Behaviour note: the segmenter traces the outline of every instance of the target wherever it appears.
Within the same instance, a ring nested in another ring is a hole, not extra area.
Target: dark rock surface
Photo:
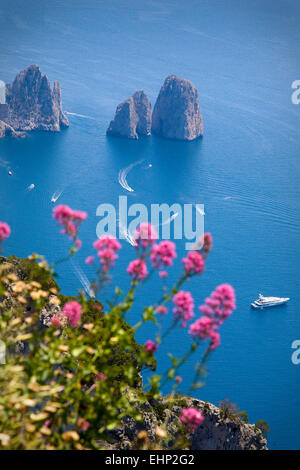
[[[9,137],[18,138],[22,138],[26,136],[26,133],[24,132],[16,131],[9,125],[3,121],[0,120],[0,138]]]
[[[162,137],[171,139],[184,140],[193,140],[203,135],[203,121],[200,109],[198,94],[197,90],[190,81],[170,75],[166,79],[160,91],[153,110],[152,121],[152,132]]]
[[[137,405],[143,419],[139,422],[130,417],[123,418],[123,426],[116,429],[111,433],[112,444],[103,443],[103,448],[114,449],[134,449],[137,436],[140,431],[145,430],[150,441],[154,441],[157,434],[157,428],[166,428],[168,435],[171,439],[170,443],[165,443],[165,447],[172,445],[172,440],[175,439],[180,425],[179,420],[181,409],[187,407],[193,407],[201,410],[205,419],[201,425],[188,436],[188,447],[192,450],[267,450],[267,442],[261,431],[252,424],[246,423],[237,417],[227,418],[222,417],[220,409],[209,403],[189,397],[185,396],[178,400],[178,404],[169,405],[167,397],[153,401],[147,402],[142,405]]]
[[[134,95],[118,105],[116,111],[114,119],[111,122],[107,130],[107,134],[126,138],[137,139],[141,135],[151,135],[151,104],[144,91],[136,91]]]
[[[10,84],[6,85],[6,102],[8,106],[8,114],[5,119],[5,123],[12,127],[16,131],[25,131],[38,130],[59,132],[64,127],[69,125],[68,120],[62,111],[61,94],[60,84],[55,81],[53,89],[46,75],[42,75],[40,68],[36,65],[31,65],[17,75],[14,81]]]

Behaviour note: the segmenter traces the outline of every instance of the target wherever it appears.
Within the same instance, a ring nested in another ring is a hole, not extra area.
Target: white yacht
[[[271,307],[284,304],[290,300],[290,298],[270,297],[265,297],[261,294],[259,294],[259,298],[252,303],[251,304],[252,307],[256,308],[260,308]]]

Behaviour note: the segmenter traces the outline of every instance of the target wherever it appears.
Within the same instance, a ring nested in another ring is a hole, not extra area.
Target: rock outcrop
[[[38,130],[59,132],[64,127],[69,125],[68,120],[62,111],[61,92],[60,84],[57,81],[52,88],[47,76],[42,74],[40,68],[36,65],[31,65],[17,75],[14,81],[10,84],[6,85],[6,102],[8,106],[7,116],[5,117],[4,122],[16,131],[25,131]]]
[[[142,405],[137,405],[142,415],[143,421],[139,422],[130,417],[126,417],[123,421],[124,425],[113,431],[110,436],[113,442],[110,444],[103,444],[106,449],[132,449],[136,448],[138,432],[145,430],[150,441],[154,441],[157,434],[157,427],[162,428],[166,425],[167,434],[172,438],[170,442],[166,444],[166,447],[171,446],[177,435],[180,426],[179,419],[181,409],[187,407],[193,407],[201,410],[205,419],[201,425],[187,437],[188,441],[188,447],[192,450],[267,450],[267,441],[261,431],[252,424],[245,423],[237,416],[233,416],[229,418],[224,418],[220,409],[209,403],[196,399],[185,396],[183,396],[170,406],[168,397],[162,398],[158,400],[147,402]]]
[[[22,138],[26,136],[26,133],[24,132],[16,131],[9,125],[3,121],[0,120],[0,139],[5,137]]]
[[[203,121],[200,109],[198,94],[197,90],[190,81],[170,75],[166,79],[160,91],[153,110],[152,121],[152,132],[164,138],[182,140],[193,140],[203,135]]]
[[[135,139],[142,135],[151,135],[151,104],[144,91],[136,91],[133,96],[132,96],[117,106],[116,113],[107,130],[107,134],[110,135]]]

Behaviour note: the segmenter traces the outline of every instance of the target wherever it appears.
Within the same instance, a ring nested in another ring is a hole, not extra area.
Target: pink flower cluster
[[[235,311],[236,305],[235,292],[232,286],[228,284],[222,284],[217,287],[211,294],[208,298],[205,299],[205,304],[200,306],[199,309],[203,314],[213,319],[216,324],[222,324],[231,314],[234,309]]]
[[[148,352],[153,354],[157,351],[158,347],[158,344],[154,342],[151,340],[147,340],[145,344],[145,347]]]
[[[53,315],[51,319],[51,325],[55,327],[60,327],[62,324],[61,320],[57,315]]]
[[[4,240],[9,237],[11,232],[10,228],[8,224],[4,222],[0,222],[0,242]]]
[[[81,248],[81,240],[76,240],[78,233],[78,229],[83,220],[85,220],[87,216],[86,212],[71,209],[68,205],[57,205],[53,210],[53,216],[56,221],[57,219],[58,225],[65,227],[62,230],[62,234],[66,234],[69,235],[70,239],[75,241],[77,248]]]
[[[235,292],[231,285],[227,284],[222,284],[215,289],[209,297],[205,299],[205,304],[201,305],[198,309],[205,315],[190,325],[189,333],[193,338],[210,339],[210,349],[216,349],[220,344],[220,336],[218,332],[220,326],[236,307],[235,302]]]
[[[158,307],[157,305],[156,311],[157,313],[162,314],[164,315],[168,313],[168,312],[167,308],[163,305],[159,305]]]
[[[173,309],[174,317],[175,321],[181,320],[181,326],[185,327],[187,323],[194,315],[193,308],[194,310],[194,301],[192,295],[188,292],[180,291],[176,294],[175,294],[172,300],[175,306]]]
[[[62,312],[62,316],[67,318],[69,326],[77,327],[82,314],[82,310],[81,306],[78,302],[74,301],[70,301],[65,304]]]
[[[119,256],[115,253],[122,247],[116,238],[109,235],[104,235],[93,243],[94,248],[98,251],[98,256],[104,272],[108,272],[109,268],[113,266],[115,261]],[[86,259],[87,264],[92,264],[94,260],[91,256]]]
[[[173,259],[177,257],[176,251],[176,247],[174,243],[168,240],[164,240],[159,243],[152,246],[150,257],[153,267],[157,269],[161,268],[163,265],[168,267],[173,265]]]
[[[187,256],[187,257],[182,259],[182,263],[186,274],[191,275],[196,274],[200,274],[203,272],[204,268],[204,260],[201,254],[197,251],[190,251]]]
[[[131,261],[128,266],[127,269],[128,274],[135,280],[139,280],[140,281],[146,278],[148,274],[147,266],[145,261],[142,259],[138,259]]]
[[[135,247],[138,248],[146,249],[153,244],[158,237],[158,236],[154,227],[149,223],[144,222],[146,223],[141,223],[135,232],[134,237],[135,243]]]
[[[181,410],[181,414],[180,419],[181,423],[185,425],[193,431],[197,429],[200,424],[204,421],[204,417],[201,412],[195,408],[191,407],[187,408],[185,408]]]

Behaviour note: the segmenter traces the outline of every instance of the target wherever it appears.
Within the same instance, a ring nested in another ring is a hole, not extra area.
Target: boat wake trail
[[[163,222],[157,225],[154,226],[157,227],[158,227],[166,225],[171,223],[179,214],[178,212],[177,212],[173,214],[170,218]]]
[[[129,233],[128,229],[124,227],[120,222],[119,225],[119,230],[122,235],[127,242],[133,246],[135,245],[135,243],[134,236],[130,233]]]
[[[90,116],[80,114],[76,113],[68,112],[69,111],[64,111],[65,114],[73,116],[82,118],[86,119],[90,119],[94,120],[96,119]]]
[[[9,163],[5,160],[1,158],[0,159],[0,167],[5,168],[7,170],[9,170]]]
[[[51,198],[51,202],[54,203],[57,201],[62,194],[64,190],[63,189],[61,190],[56,190],[53,194]]]
[[[91,286],[91,284],[87,277],[80,267],[72,260],[71,261],[72,266],[73,264],[74,271],[77,277],[81,283],[87,295],[88,295],[91,297],[95,297],[95,293]]]
[[[127,167],[119,171],[118,180],[119,184],[126,190],[130,192],[134,192],[134,189],[130,187],[127,181],[127,176],[130,171],[136,166],[142,163],[144,161],[142,160],[138,160],[140,161],[131,164]]]

